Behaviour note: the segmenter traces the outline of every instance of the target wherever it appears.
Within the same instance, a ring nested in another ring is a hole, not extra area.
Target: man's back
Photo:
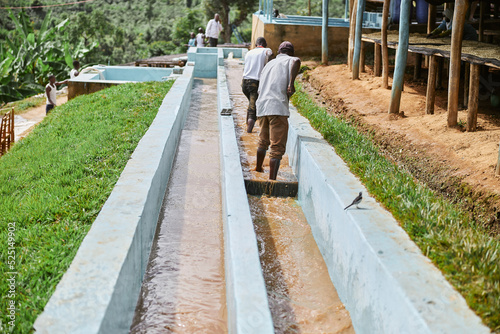
[[[262,70],[266,64],[267,60],[272,54],[272,50],[268,48],[257,47],[247,53],[245,57],[245,63],[243,77],[245,79],[260,80],[260,75]]]
[[[290,83],[290,77],[292,64],[299,58],[289,56],[285,54],[279,54],[276,58],[268,63],[264,68],[261,73],[259,89],[259,97],[257,101],[257,117],[268,116],[272,115],[289,116],[289,111],[288,104],[289,102],[287,90]]]

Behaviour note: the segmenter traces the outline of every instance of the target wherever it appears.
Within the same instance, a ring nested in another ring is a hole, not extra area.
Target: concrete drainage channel
[[[244,57],[245,49],[201,49],[191,48],[188,54],[188,65],[166,96],[157,117],[137,148],[114,189],[77,253],[73,262],[34,326],[37,333],[127,333],[131,325],[159,214],[189,102],[194,77],[218,77],[218,106],[220,138],[222,194],[228,332],[233,333],[274,333],[274,328],[261,267],[248,199],[243,178],[231,107],[224,69],[224,60],[231,51],[236,58]],[[356,333],[489,333],[478,317],[468,308],[464,300],[445,280],[440,272],[425,258],[392,217],[367,195],[366,190],[329,146],[292,107],[287,151],[298,182],[298,198],[328,269],[329,275],[349,313]],[[363,210],[342,210],[360,190],[364,193]]]

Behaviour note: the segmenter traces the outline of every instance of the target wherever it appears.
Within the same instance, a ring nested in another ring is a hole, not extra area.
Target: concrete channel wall
[[[37,319],[34,325],[37,333],[55,334],[59,333],[104,334],[129,332],[143,277],[147,264],[160,210],[183,126],[189,106],[193,82],[193,67],[187,66],[166,95],[154,121],[140,142],[126,166],[112,192],[82,243],[70,267],[63,277],[46,306],[44,311]]]
[[[225,250],[226,293],[229,333],[250,334],[269,334],[274,333],[273,323],[268,303],[267,293],[259,258],[256,235],[254,229],[243,176],[239,150],[236,138],[235,125],[231,112],[232,108],[229,96],[224,64],[218,66],[218,100],[221,158],[222,198],[223,209]]]
[[[443,333],[490,333],[489,329],[484,326],[481,321],[468,307],[463,297],[453,289],[440,272],[410,239],[394,218],[369,195],[366,189],[336,154],[333,148],[312,128],[307,120],[298,114],[295,108],[291,107],[290,127],[287,147],[290,163],[293,167],[299,183],[298,199],[312,229],[315,239],[327,265],[331,279],[350,314],[356,334]],[[363,200],[358,208],[343,210],[358,195],[359,191],[363,191]]]

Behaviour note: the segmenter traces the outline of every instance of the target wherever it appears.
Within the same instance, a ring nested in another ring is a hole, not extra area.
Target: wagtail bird
[[[354,199],[352,203],[345,208],[343,209],[345,210],[353,205],[356,205],[357,208],[360,203],[361,203],[362,199],[362,192],[359,192],[359,195]]]

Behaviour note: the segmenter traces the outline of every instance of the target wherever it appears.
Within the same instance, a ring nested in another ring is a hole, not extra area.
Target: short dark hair
[[[258,37],[255,42],[256,46],[260,46],[267,47],[267,42],[264,37]]]
[[[80,64],[78,60],[74,60],[73,62],[73,66],[75,67],[80,65]]]

